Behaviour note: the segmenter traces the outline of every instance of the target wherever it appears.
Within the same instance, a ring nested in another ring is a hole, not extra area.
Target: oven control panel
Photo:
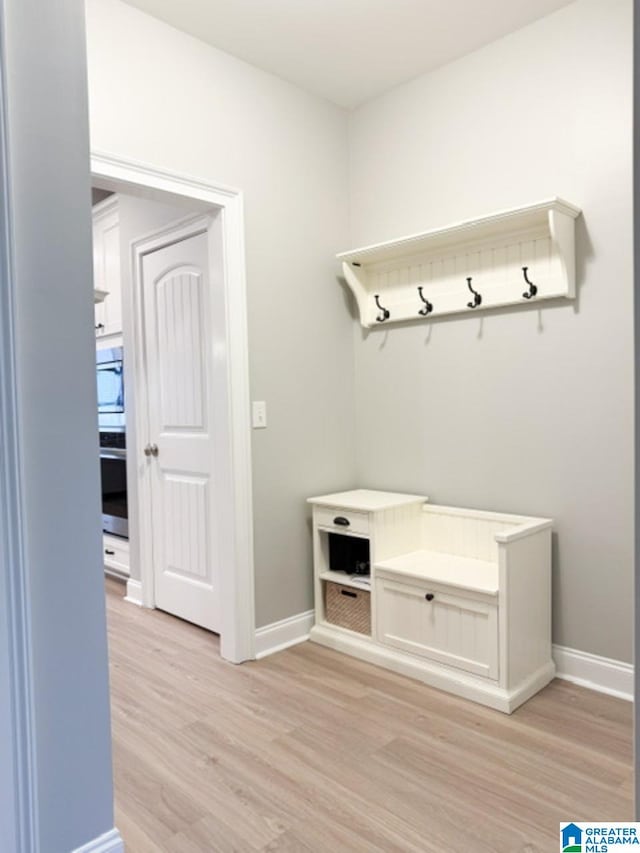
[[[109,431],[100,431],[100,447],[105,448],[126,449],[126,433],[122,431],[113,432]]]

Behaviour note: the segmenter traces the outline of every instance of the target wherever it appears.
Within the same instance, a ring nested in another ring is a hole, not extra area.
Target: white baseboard
[[[96,838],[79,848],[77,848],[71,853],[125,853],[124,843],[117,829],[115,828],[110,831]]]
[[[129,575],[122,572],[116,569],[114,569],[105,565],[104,568],[104,572],[105,576],[109,577],[121,582],[125,582],[129,579]]]
[[[632,664],[603,657],[557,645],[553,645],[553,655],[557,669],[556,676],[560,678],[585,687],[633,702],[634,688],[634,668]]]
[[[407,653],[378,642],[367,636],[325,624],[313,625],[310,640],[337,651],[343,652],[401,675],[415,679],[435,688],[485,705],[503,713],[510,714],[529,698],[549,683],[555,677],[555,664],[550,660],[537,671],[511,689],[500,687],[498,682],[419,656]]]
[[[632,664],[607,658],[554,644],[553,649],[553,656],[556,666],[556,677],[590,689],[630,701],[634,699],[634,668]],[[256,660],[265,657],[308,639],[314,623],[314,611],[308,611],[263,627],[256,630],[255,638]],[[141,590],[139,582],[129,580],[127,587],[127,599],[141,605]],[[130,584],[135,584],[134,590],[130,591]]]
[[[138,606],[143,606],[142,597],[142,586],[141,582],[130,578],[127,582],[126,588],[127,592],[124,600]]]
[[[314,622],[314,611],[310,610],[255,630],[255,644],[256,660],[304,641],[308,639]]]

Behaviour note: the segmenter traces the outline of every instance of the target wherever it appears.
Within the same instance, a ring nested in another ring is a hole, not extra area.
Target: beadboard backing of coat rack
[[[343,263],[344,276],[357,301],[362,325],[367,328],[458,313],[473,314],[482,309],[538,302],[542,300],[561,297],[575,298],[575,220],[581,213],[579,208],[559,198],[553,199],[459,223],[448,227],[342,253],[337,256]],[[481,295],[482,303],[476,307],[468,307],[475,300],[467,284],[468,277],[472,280],[472,288]],[[418,286],[434,308],[425,318],[419,312],[426,305],[418,291]],[[382,307],[388,310],[390,316],[380,323],[376,318],[382,315],[375,301],[376,294]],[[522,267],[527,267],[526,277],[538,288],[534,296],[524,297],[531,292]]]

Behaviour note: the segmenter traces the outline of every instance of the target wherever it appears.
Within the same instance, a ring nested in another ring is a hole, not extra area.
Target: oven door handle
[[[126,449],[110,448],[100,448],[100,458],[118,460],[126,461]]]

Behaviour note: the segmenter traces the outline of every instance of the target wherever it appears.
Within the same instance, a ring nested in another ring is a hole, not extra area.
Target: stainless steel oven
[[[124,359],[123,348],[119,346],[110,348],[98,348],[96,355],[96,370],[99,426],[101,430],[124,430],[126,422],[125,417]]]
[[[126,431],[123,347],[99,348],[96,355],[98,411],[101,471],[103,531],[115,535],[128,539],[128,514],[126,460]]]
[[[126,462],[126,435],[124,431],[100,431],[100,455],[101,471],[103,531],[115,535],[128,539],[128,512]]]

